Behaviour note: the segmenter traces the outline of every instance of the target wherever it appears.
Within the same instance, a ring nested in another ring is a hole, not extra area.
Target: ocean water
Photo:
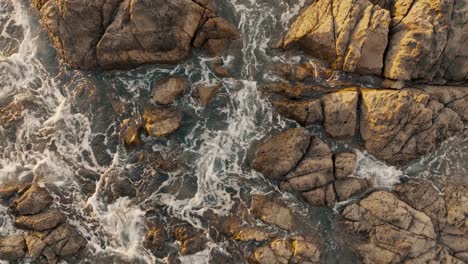
[[[252,194],[267,193],[280,197],[302,216],[304,232],[315,233],[324,250],[324,262],[329,263],[342,263],[350,258],[349,250],[341,245],[337,224],[339,217],[336,210],[309,207],[291,194],[281,193],[275,185],[251,169],[249,164],[256,144],[266,136],[297,124],[278,116],[258,90],[264,83],[276,79],[265,70],[269,64],[280,62],[295,63],[310,59],[299,53],[276,52],[270,48],[302,8],[311,1],[301,0],[217,0],[218,13],[239,27],[243,37],[237,45],[226,53],[223,60],[233,72],[233,78],[219,79],[208,68],[211,59],[196,50],[186,62],[175,66],[150,65],[127,71],[91,72],[72,69],[59,61],[46,33],[40,26],[37,12],[27,0],[0,0],[0,137],[0,184],[33,180],[47,187],[54,195],[56,203],[68,215],[68,221],[84,234],[88,241],[89,249],[79,263],[166,263],[168,256],[157,257],[142,245],[148,222],[160,221],[169,224],[183,221],[200,230],[206,230],[207,248],[193,255],[179,257],[182,263],[216,263],[212,256],[221,254],[243,263],[252,245],[234,248],[229,241],[212,237],[210,233],[214,218],[231,214],[238,204],[248,205]],[[175,108],[183,113],[183,127],[166,139],[143,138],[144,146],[126,149],[119,141],[119,125],[126,118],[140,116],[151,99],[151,82],[168,76],[186,76],[195,88],[199,84],[221,84],[221,91],[208,108],[201,108],[189,93],[176,102]],[[389,166],[361,150],[355,150],[358,155],[357,177],[371,178],[378,187],[389,188],[404,178],[419,177],[432,180],[435,184],[467,175],[467,140],[452,138],[446,142],[434,153],[401,168]],[[108,193],[109,182],[124,178],[131,197],[116,198]],[[15,233],[7,208],[0,207],[0,236]],[[323,138],[336,149],[353,149],[346,143]],[[170,164],[171,170],[160,171],[156,161],[161,159]],[[324,137],[319,127],[309,127],[312,133]],[[336,81],[317,78],[316,83],[330,84]],[[373,84],[373,80],[365,80],[363,85]],[[349,80],[350,76],[339,76],[338,79]]]

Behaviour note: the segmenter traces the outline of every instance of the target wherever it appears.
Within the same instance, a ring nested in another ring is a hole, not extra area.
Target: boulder
[[[285,131],[270,138],[260,145],[256,153],[252,164],[254,169],[262,174],[266,177],[271,179],[278,180],[282,179],[284,175],[291,171],[301,159],[309,146],[311,136],[309,132],[302,128],[293,128]]]
[[[59,2],[51,0],[32,0],[40,13],[43,25],[47,30],[49,35],[61,58],[66,62],[75,67],[86,69],[101,67],[106,69],[127,68],[149,63],[176,63],[184,59],[189,55],[193,42],[201,43],[208,38],[230,39],[238,37],[238,33],[234,26],[213,14],[211,5],[202,4],[198,1],[186,0],[157,0],[153,1],[141,0],[98,0],[91,3],[84,1],[67,1]],[[88,17],[85,21],[82,17],[83,13]]]
[[[22,235],[11,235],[13,236],[0,237],[0,260],[4,260],[13,262],[20,258],[24,257],[26,254],[26,246],[24,238]]]
[[[465,1],[439,1],[409,0],[396,0],[391,3],[392,23],[388,48],[385,59],[384,76],[391,79],[406,80],[416,80],[424,82],[446,82],[443,80],[460,81],[466,81],[468,70],[468,49],[463,41],[468,36],[466,12],[468,5]]]
[[[207,240],[204,233],[198,231],[186,225],[178,227],[173,230],[174,235],[177,241],[181,242],[181,255],[189,255],[194,254],[206,248]]]
[[[29,215],[36,214],[40,212],[52,204],[53,200],[52,196],[51,196],[47,190],[41,187],[34,183],[26,192],[13,202],[16,204],[15,210],[22,215]]]
[[[338,138],[342,138],[351,137],[355,135],[357,124],[357,107],[359,95],[357,90],[343,90],[338,92],[327,94],[323,96],[324,108],[324,126],[326,131],[331,137]]]
[[[57,256],[64,257],[70,256],[77,253],[87,245],[86,239],[73,227],[67,224],[63,224],[58,227],[52,231],[45,237],[43,241],[50,247]],[[47,251],[42,253],[47,256]]]
[[[295,20],[284,38],[283,47],[288,48],[295,46],[299,46],[312,56],[326,61],[336,69],[364,74],[371,74],[380,75],[383,68],[384,55],[387,45],[390,22],[390,12],[366,0],[351,1],[327,0],[321,0],[315,2],[300,15]]]
[[[418,156],[432,152],[441,141],[462,131],[464,126],[459,115],[449,108],[445,108],[441,103],[431,98],[430,94],[414,89],[395,90],[375,89],[363,89],[362,93],[360,131],[365,144],[366,149],[372,154],[383,160],[393,163],[404,163]]]
[[[17,228],[38,231],[43,231],[51,229],[57,226],[61,223],[64,222],[65,218],[61,211],[57,208],[51,208],[46,211],[41,213],[39,213],[34,215],[20,216],[16,218],[14,223]]]
[[[283,229],[287,230],[291,230],[294,226],[294,217],[290,209],[283,203],[278,200],[274,199],[270,197],[258,195],[254,195],[252,198],[252,213],[266,223],[275,225]]]
[[[144,113],[143,117],[145,121],[145,128],[146,132],[149,136],[156,137],[165,137],[175,132],[181,125],[182,119],[182,115],[178,112],[170,108],[166,108],[162,109],[146,109]]]
[[[328,184],[328,185],[308,191],[302,193],[303,198],[312,206],[317,207],[329,207],[333,208],[335,206],[336,196],[336,195],[333,184]]]
[[[167,105],[171,104],[180,96],[187,92],[189,85],[188,81],[184,78],[170,78],[163,80],[156,83],[153,88],[153,101],[159,104],[163,105]]]

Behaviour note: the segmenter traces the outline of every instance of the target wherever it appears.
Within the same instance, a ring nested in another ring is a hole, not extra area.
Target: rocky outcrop
[[[202,46],[209,42],[221,40],[228,41],[236,38],[240,35],[235,27],[223,19],[214,15],[211,4],[188,0],[158,0],[154,1],[138,0],[100,0],[89,3],[85,1],[73,1],[33,0],[34,4],[40,12],[41,20],[60,56],[67,63],[77,68],[90,69],[99,67],[107,69],[126,68],[149,63],[176,63],[187,58],[194,43],[197,48]],[[82,19],[82,14],[86,14],[87,19]]]
[[[467,1],[435,1],[413,0],[379,1],[360,0],[349,2],[334,0],[320,0],[315,2],[300,15],[296,19],[292,24],[282,43],[281,47],[288,48],[298,46],[314,57],[325,60],[335,69],[363,74],[381,75],[386,78],[397,80],[411,80],[426,83],[466,82],[468,71],[467,57],[468,49],[464,43],[468,35],[466,11],[468,7]]]
[[[81,250],[86,247],[87,243],[86,239],[72,226],[68,224],[63,213],[57,208],[52,208],[52,197],[47,190],[35,184],[26,184],[1,187],[0,194],[4,204],[11,207],[15,216],[14,227],[26,230],[24,234],[4,237],[0,237],[0,259],[14,261],[25,256],[27,251],[32,260],[40,259],[49,263],[57,263],[59,258],[61,259],[76,255]]]
[[[456,263],[462,263],[466,260],[466,252],[468,248],[468,234],[466,226],[466,213],[468,209],[464,204],[467,198],[467,187],[462,184],[451,184],[444,190],[445,196],[439,193],[430,183],[422,182],[410,182],[397,185],[394,193],[383,191],[377,191],[358,202],[347,206],[342,212],[344,225],[348,231],[361,233],[366,235],[369,240],[352,245],[354,249],[361,257],[364,263],[392,263],[404,261],[408,263],[427,263],[431,262]],[[457,216],[452,218],[450,211],[455,212]],[[448,219],[458,219],[449,223]]]
[[[330,137],[338,139],[350,139],[356,136],[360,136],[368,152],[383,160],[393,164],[404,164],[420,156],[434,151],[441,142],[450,137],[461,134],[467,122],[468,96],[468,88],[464,87],[416,85],[400,89],[353,88],[332,89],[328,92],[326,88],[311,90],[303,89],[312,86],[299,83],[295,85],[279,83],[271,83],[262,88],[262,92],[267,95],[272,104],[279,113],[285,117],[296,120],[301,125],[321,124]]]
[[[272,264],[295,263],[320,263],[321,253],[318,247],[314,241],[307,237],[301,236],[291,236],[284,239],[277,239],[266,245],[255,249],[250,257],[250,263],[259,264]]]
[[[284,39],[283,48],[289,48],[297,44],[313,57],[323,59],[330,63],[336,69],[367,74],[382,74],[384,55],[387,44],[390,21],[390,12],[378,6],[374,5],[368,0],[350,1],[345,2],[334,0],[321,0],[315,2],[296,19]]]
[[[275,170],[275,177],[268,177],[279,182],[280,189],[284,191],[299,192],[307,202],[313,206],[323,206],[334,207],[336,201],[343,201],[360,194],[373,186],[367,179],[358,178],[352,177],[355,169],[356,157],[355,153],[337,153],[334,158],[330,147],[317,137],[308,135],[308,138],[301,138],[301,144],[291,144],[292,139],[299,139],[299,137],[291,137],[296,131],[302,131],[302,136],[306,130],[301,130],[296,128],[287,130],[265,141],[257,152],[256,156],[254,169],[262,173],[267,177],[276,166],[281,163],[274,159],[289,157],[284,153],[294,153],[294,159],[290,159],[288,163],[287,170]],[[304,150],[304,146],[308,147]]]

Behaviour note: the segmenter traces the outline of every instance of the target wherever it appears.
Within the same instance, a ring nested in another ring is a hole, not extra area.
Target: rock
[[[165,137],[171,134],[177,130],[181,125],[182,119],[182,115],[174,110],[169,108],[163,109],[146,109],[143,117],[146,123],[145,124],[146,133],[150,136],[155,137]]]
[[[299,101],[295,101],[286,99],[277,99],[271,101],[276,111],[281,115],[287,118],[292,119],[296,121],[303,126],[307,126],[311,125],[315,123],[323,123],[323,113],[320,99],[311,99]]]
[[[189,89],[189,84],[187,80],[183,78],[169,78],[159,82],[154,85],[153,92],[153,101],[159,104],[165,105],[172,104],[177,98],[185,93]]]
[[[251,228],[247,228],[239,230],[234,234],[234,239],[237,240],[244,242],[253,241],[261,242],[269,239],[269,237],[268,233],[263,230],[258,228],[250,227]]]
[[[128,175],[127,171],[120,171],[116,169],[110,169],[105,171],[101,178],[101,183],[99,195],[101,195],[106,203],[110,204],[114,202],[118,199],[122,197],[126,197],[133,198],[135,197],[137,192],[133,186],[133,183],[129,180],[130,176]]]
[[[365,179],[355,178],[349,177],[349,178],[337,180],[334,184],[338,202],[339,201],[344,201],[349,199],[357,195],[362,193],[371,187],[371,183],[367,180]]]
[[[143,124],[140,122],[136,120],[132,119],[126,119],[122,122],[121,126],[121,130],[120,137],[127,146],[138,145],[142,144],[143,142],[141,138],[141,134],[143,131]]]
[[[197,1],[187,0],[160,0],[152,1],[138,0],[134,1],[128,0],[98,0],[91,4],[81,1],[68,1],[61,3],[54,1],[34,0],[35,5],[40,11],[42,22],[59,54],[64,61],[75,67],[87,69],[99,67],[107,69],[126,68],[148,63],[176,63],[184,59],[189,55],[193,42],[201,35],[210,38],[232,38],[226,33],[232,33],[234,26],[215,16],[208,8]],[[87,14],[87,20],[83,21],[82,14]],[[196,33],[201,32],[208,34]]]
[[[320,263],[321,254],[317,246],[312,242],[302,236],[292,236],[285,239],[278,239],[273,241],[269,244],[255,249],[250,258],[253,263],[260,264],[277,264],[300,263]]]
[[[444,231],[445,232],[455,234],[468,234],[468,222],[466,217],[468,214],[468,187],[466,183],[461,184],[459,183],[455,183],[450,185],[444,190],[447,212],[447,226]]]
[[[307,150],[311,137],[310,133],[306,130],[302,128],[292,128],[294,129],[289,129],[269,139],[262,144],[261,144],[256,153],[255,158],[252,164],[254,169],[262,174],[266,177],[271,179],[278,180],[295,167]]]
[[[392,3],[392,25],[388,48],[385,59],[384,76],[391,79],[406,80],[416,80],[426,82],[432,82],[441,79],[456,81],[463,81],[467,79],[468,67],[467,61],[468,51],[462,40],[467,38],[468,34],[466,20],[466,10],[468,6],[465,1],[443,1],[431,2],[420,0],[397,0]]]
[[[323,97],[324,103],[324,117],[325,121],[324,124],[326,132],[331,136],[335,138],[340,138],[351,137],[355,135],[357,122],[357,113],[358,91],[354,90],[344,90],[339,92],[328,94]]]
[[[204,234],[196,231],[192,229],[187,226],[182,226],[174,229],[174,235],[177,240],[182,243],[181,250],[181,255],[191,255],[203,250],[206,246],[207,240]]]
[[[307,202],[312,206],[317,207],[328,207],[332,208],[335,206],[336,196],[333,184],[329,184],[327,185],[310,191],[304,192],[303,191],[302,195]]]
[[[220,59],[218,60],[214,60],[209,63],[209,67],[215,74],[218,78],[228,78],[232,77],[231,74],[224,64],[224,62]]]
[[[314,3],[296,18],[284,39],[283,47],[288,48],[297,45],[314,57],[326,60],[336,69],[364,74],[371,74],[380,75],[383,68],[384,55],[387,45],[389,28],[391,19],[389,11],[373,4],[367,0],[362,0],[350,2],[344,2],[336,0],[321,0]]]
[[[417,257],[427,252],[436,245],[436,234],[430,218],[425,214],[416,210],[400,200],[393,194],[383,191],[377,191],[367,197],[359,202],[348,206],[342,212],[344,219],[345,226],[356,232],[363,232],[368,234],[370,243],[369,245],[364,244],[358,247],[358,252],[363,252],[362,256],[369,261],[375,259],[377,253],[382,254],[387,261],[398,261],[407,257],[412,258]]]
[[[392,90],[385,90],[363,89],[362,94],[360,130],[366,149],[372,154],[383,160],[393,163],[403,163],[420,155],[426,154],[434,150],[437,144],[443,140],[460,132],[463,130],[463,123],[455,112],[447,108],[443,108],[443,105],[432,99],[429,94],[414,89]]]
[[[356,167],[356,154],[354,153],[340,153],[335,155],[335,159],[334,163],[335,167],[335,178],[338,179],[342,179],[346,178],[351,175],[354,174]]]
[[[22,235],[11,235],[13,236],[0,237],[0,260],[13,261],[15,261],[20,258],[25,256],[26,254],[26,246],[25,241]]]
[[[299,100],[318,95],[322,94],[326,91],[332,91],[335,89],[329,89],[321,86],[315,85],[310,85],[302,83],[298,83],[292,86],[290,83],[276,82],[268,83],[264,86],[261,89],[262,94],[266,96],[279,96],[294,100]]]
[[[53,201],[52,197],[47,190],[43,188],[38,186],[37,184],[33,184],[23,195],[14,201],[16,205],[16,211],[23,215],[29,215],[36,214],[40,212],[51,205]]]
[[[196,89],[196,96],[199,100],[200,105],[204,107],[206,107],[216,95],[219,91],[221,86],[217,85],[199,85]]]
[[[169,238],[166,230],[164,226],[154,226],[150,228],[149,228],[146,234],[144,242],[143,241],[144,246],[152,251],[157,252],[162,251],[166,247],[166,243],[168,243]]]
[[[41,256],[44,249],[47,245],[46,243],[42,241],[41,236],[41,234],[30,234],[25,237],[26,244],[28,249],[29,256],[34,259],[36,259],[40,257]]]
[[[64,257],[70,256],[77,253],[82,249],[86,247],[87,243],[86,239],[73,227],[66,224],[62,224],[51,232],[45,237],[44,241],[53,251],[57,256]]]
[[[291,230],[294,226],[293,215],[291,211],[288,207],[278,200],[272,199],[266,196],[254,195],[252,198],[252,213],[266,223],[275,225],[283,229],[287,230]]]
[[[17,217],[14,223],[17,228],[26,229],[37,231],[44,231],[53,228],[57,226],[65,220],[64,216],[59,209],[55,208],[50,209],[41,213],[33,215],[21,216]]]

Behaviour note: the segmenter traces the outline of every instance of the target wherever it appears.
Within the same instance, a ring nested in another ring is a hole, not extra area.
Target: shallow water
[[[68,214],[70,220],[88,239],[90,251],[83,262],[96,263],[164,263],[164,258],[157,258],[142,245],[146,223],[159,219],[170,222],[174,219],[183,220],[200,229],[210,230],[212,216],[229,215],[237,202],[248,204],[252,193],[274,193],[286,201],[308,221],[303,228],[317,235],[326,249],[324,261],[328,263],[343,263],[344,258],[349,261],[349,252],[337,241],[335,232],[338,217],[333,209],[311,209],[290,194],[282,193],[273,185],[249,167],[253,146],[265,136],[296,124],[277,116],[256,89],[272,78],[264,68],[271,62],[295,62],[308,59],[300,54],[277,53],[268,48],[287,27],[291,20],[309,0],[271,0],[261,1],[247,0],[217,1],[218,13],[238,26],[242,33],[242,45],[228,51],[223,58],[233,72],[234,78],[218,79],[208,68],[209,58],[196,51],[185,63],[175,66],[149,65],[131,71],[89,72],[75,70],[61,64],[45,32],[39,25],[37,13],[26,0],[18,1],[0,0],[0,24],[4,29],[0,36],[11,41],[0,50],[0,107],[13,103],[25,106],[19,110],[21,118],[0,124],[0,181],[4,183],[32,180],[45,184],[54,193],[57,204]],[[152,81],[169,76],[188,76],[194,88],[199,83],[222,83],[222,91],[207,109],[200,108],[189,93],[174,105],[184,114],[183,127],[167,139],[144,138],[144,147],[137,149],[127,149],[118,141],[119,125],[125,118],[141,115],[142,107],[149,102]],[[359,159],[356,177],[373,178],[378,187],[389,188],[403,177],[425,177],[437,183],[466,175],[468,141],[455,138],[448,141],[437,151],[405,168],[397,168],[386,165],[364,152],[357,151]],[[108,199],[104,190],[106,176],[115,172],[127,175],[136,193],[135,198]],[[208,245],[207,249],[194,255],[181,257],[182,263],[209,263],[214,251],[236,256],[246,252],[234,252],[228,243],[212,238],[207,231]],[[176,159],[175,169],[168,173],[160,172],[154,162],[141,162],[136,158],[140,153],[159,153],[172,161]],[[0,235],[15,233],[6,208],[0,207]],[[90,194],[84,191],[83,175],[102,175]],[[325,138],[335,148],[353,149],[350,145]],[[324,136],[318,127],[310,127],[312,133]],[[315,82],[332,84],[334,80],[317,79]],[[373,80],[360,80],[365,85],[372,84]],[[339,76],[344,80],[349,80],[350,76]]]

